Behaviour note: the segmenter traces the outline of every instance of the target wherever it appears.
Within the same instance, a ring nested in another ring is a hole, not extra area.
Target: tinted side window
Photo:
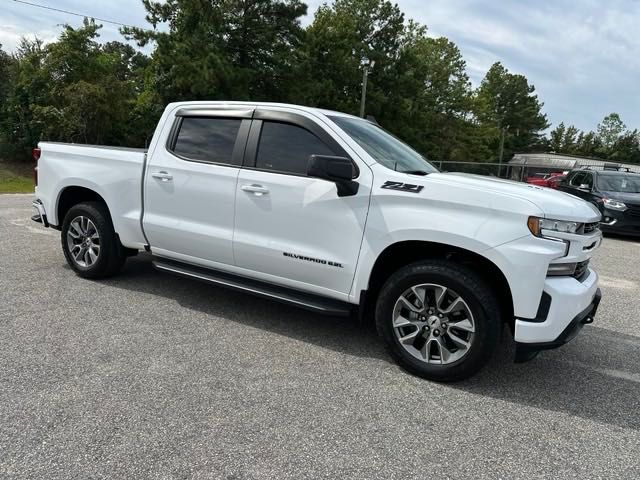
[[[176,139],[173,152],[180,156],[190,159],[214,163],[232,164],[232,155],[239,128],[241,123],[241,119],[208,118],[183,117]]]
[[[571,186],[579,187],[583,182],[585,176],[585,172],[576,172],[571,178],[569,182]]]
[[[265,121],[262,127],[256,161],[256,168],[279,172],[306,175],[309,156],[314,155],[335,155],[328,146],[310,132],[300,127],[289,124]]]
[[[582,184],[585,184],[589,186],[589,188],[593,188],[593,181],[592,174],[590,173],[586,173],[582,180]]]

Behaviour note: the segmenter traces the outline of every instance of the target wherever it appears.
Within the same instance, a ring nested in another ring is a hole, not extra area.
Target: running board
[[[181,276],[187,277],[236,290],[303,308],[318,313],[335,316],[349,316],[355,306],[345,302],[303,292],[216,270],[209,269],[162,258],[156,257],[152,263],[158,270]]]

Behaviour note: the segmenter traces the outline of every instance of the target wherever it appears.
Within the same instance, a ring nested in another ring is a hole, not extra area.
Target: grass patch
[[[29,165],[0,162],[0,194],[5,193],[32,193],[34,190],[32,167]]]

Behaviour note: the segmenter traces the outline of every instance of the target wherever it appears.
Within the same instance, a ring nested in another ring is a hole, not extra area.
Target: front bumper
[[[598,291],[598,274],[590,268],[586,277],[580,281],[572,277],[545,277],[542,298],[535,318],[524,318],[516,316],[514,336],[514,340],[519,343],[538,344],[555,341],[572,321],[579,314],[589,307]]]
[[[633,207],[621,212],[605,208],[602,213],[603,217],[603,221],[601,224],[601,229],[603,232],[616,233],[626,235],[640,236],[640,209]]]
[[[521,363],[530,360],[536,356],[540,351],[559,347],[569,342],[578,334],[582,327],[586,324],[592,323],[596,314],[601,298],[601,292],[598,287],[592,300],[588,306],[573,318],[556,339],[547,342],[533,343],[526,343],[516,342],[516,346],[515,363]]]
[[[30,218],[35,222],[42,223],[45,227],[49,227],[49,225],[44,205],[38,198],[32,202],[32,206],[36,213]]]

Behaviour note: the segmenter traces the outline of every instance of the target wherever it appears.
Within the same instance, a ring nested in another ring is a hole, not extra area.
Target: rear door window
[[[188,160],[192,160],[210,163],[232,165],[233,150],[242,120],[238,119],[214,118],[184,117],[181,121],[172,150],[177,155]]]

